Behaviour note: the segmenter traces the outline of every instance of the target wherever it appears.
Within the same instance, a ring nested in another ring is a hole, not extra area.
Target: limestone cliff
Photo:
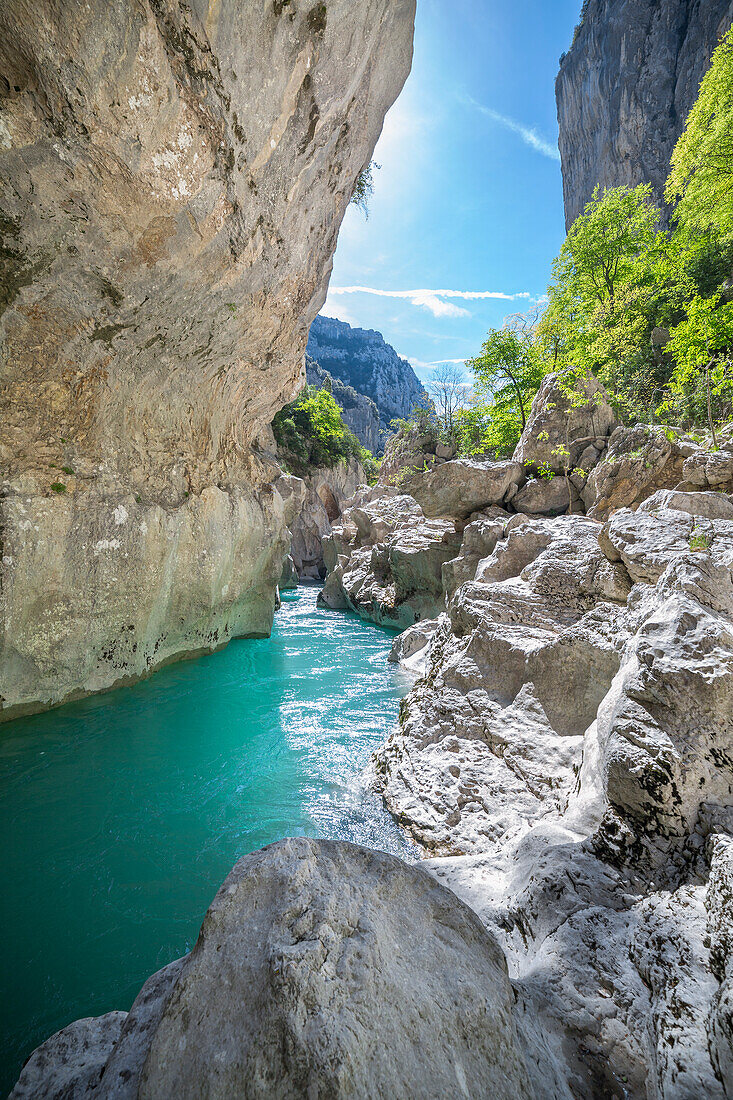
[[[596,184],[607,187],[651,182],[656,199],[661,203],[672,150],[681,132],[718,39],[733,21],[733,0],[585,0],[581,22],[569,51],[561,60],[556,89],[566,220],[568,228],[582,211]]]
[[[381,425],[379,411],[373,400],[324,370],[315,360],[306,354],[306,375],[308,383],[319,388],[327,386],[341,409],[344,421],[348,427],[365,447],[375,455],[383,450]]]
[[[308,328],[323,301],[337,233],[358,173],[371,156],[385,115],[409,72],[415,0],[224,0],[186,4],[173,0],[7,1],[0,9],[0,445],[2,570],[0,574],[0,717],[56,703],[74,694],[101,689],[184,653],[220,645],[234,635],[268,632],[295,495],[251,444],[276,411],[300,387]]]
[[[391,419],[408,417],[415,407],[426,399],[427,395],[409,363],[398,355],[378,331],[353,328],[345,322],[318,316],[311,327],[308,345],[308,353],[330,374],[373,400],[378,407],[383,435],[388,434]]]

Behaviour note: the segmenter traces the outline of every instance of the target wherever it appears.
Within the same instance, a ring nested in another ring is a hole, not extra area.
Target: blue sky
[[[340,235],[327,302],[322,312],[361,327],[378,329],[426,382],[438,360],[463,360],[478,353],[489,326],[500,326],[506,314],[527,309],[546,289],[551,263],[565,237],[554,87],[560,53],[569,47],[582,0],[418,0],[413,69],[403,92],[388,115],[374,158],[379,164],[368,220],[354,206],[348,211]],[[405,291],[458,291],[460,296],[417,294],[407,297]],[[465,293],[502,294],[508,298],[464,297]]]

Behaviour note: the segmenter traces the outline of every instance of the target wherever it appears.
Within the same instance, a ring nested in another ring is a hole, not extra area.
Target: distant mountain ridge
[[[409,363],[398,355],[378,331],[353,328],[345,322],[317,315],[310,329],[307,353],[324,371],[373,401],[379,413],[380,451],[392,419],[408,417],[415,406],[426,399],[427,394]],[[360,439],[368,446],[356,428],[352,428]],[[339,399],[334,388],[334,398]]]
[[[382,432],[379,411],[374,401],[322,368],[319,363],[306,354],[306,376],[308,384],[320,388],[327,384],[330,385],[332,395],[342,410],[343,419],[347,426],[365,447],[373,453],[380,453],[383,448]]]

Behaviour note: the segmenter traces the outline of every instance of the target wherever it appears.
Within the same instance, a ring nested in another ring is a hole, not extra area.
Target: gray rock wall
[[[596,183],[604,187],[652,183],[656,199],[661,203],[672,151],[681,132],[720,35],[733,23],[732,0],[587,0],[583,17],[571,48],[561,61],[556,87],[566,220],[568,229],[590,199]]]
[[[411,60],[415,0],[340,0],[295,4],[241,0],[175,5],[164,0],[7,1],[0,8],[0,217],[0,719],[131,678],[177,655],[221,644],[233,635],[269,631],[293,494],[277,490],[278,469],[249,446],[274,414],[303,385],[303,356],[309,326],[324,301],[330,262],[355,179],[372,154],[386,111],[402,88]]]
[[[408,417],[415,407],[426,399],[426,393],[409,363],[400,357],[378,331],[353,328],[344,322],[318,315],[311,326],[307,352],[329,373],[373,400],[379,411],[382,433],[388,433],[391,419]]]

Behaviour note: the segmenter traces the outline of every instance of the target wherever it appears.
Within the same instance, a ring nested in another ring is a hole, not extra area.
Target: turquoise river
[[[0,1033],[2,1037],[0,1095],[6,1095],[30,1051],[49,1034],[77,1018],[129,1007],[146,977],[192,947],[207,906],[237,857],[287,835],[307,835],[346,839],[413,858],[413,852],[360,776],[372,752],[388,733],[408,684],[404,675],[386,661],[392,635],[352,616],[316,609],[316,587],[303,587],[285,596],[269,640],[238,640],[216,654],[172,665],[142,683],[0,726],[2,844],[0,867],[5,914]]]

